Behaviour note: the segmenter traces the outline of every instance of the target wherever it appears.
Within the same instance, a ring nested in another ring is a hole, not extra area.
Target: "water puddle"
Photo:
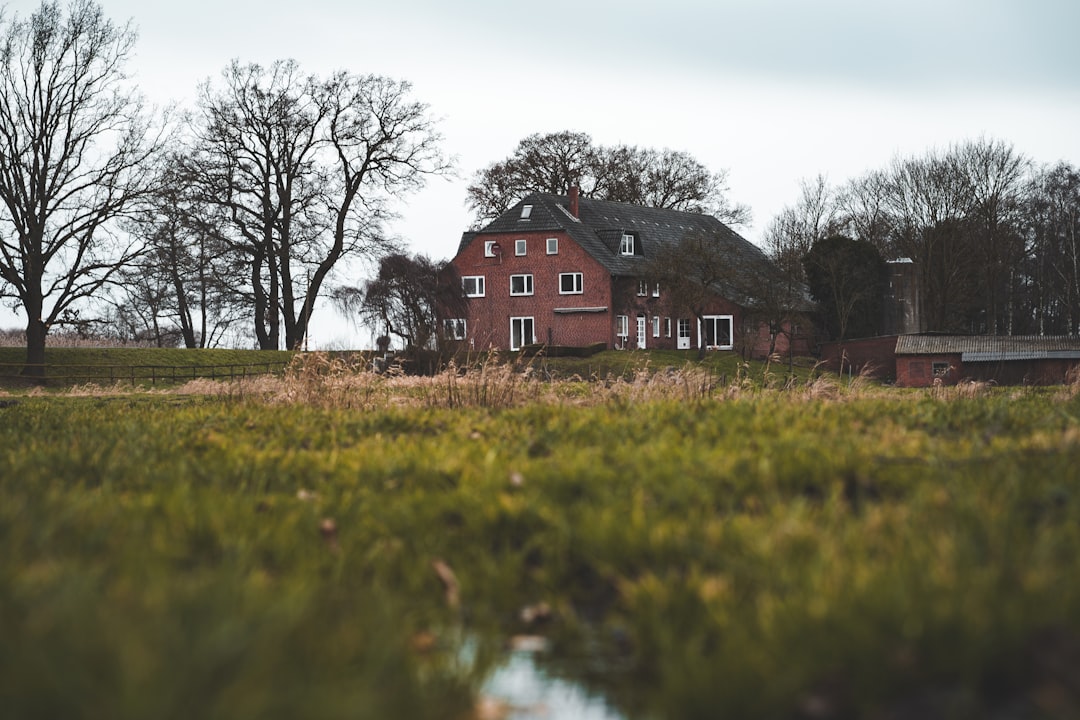
[[[534,653],[518,650],[509,654],[506,661],[493,672],[482,688],[482,695],[490,710],[490,717],[511,720],[627,720],[625,716],[610,707],[603,698],[589,692],[579,684],[564,679],[551,677],[536,665]]]

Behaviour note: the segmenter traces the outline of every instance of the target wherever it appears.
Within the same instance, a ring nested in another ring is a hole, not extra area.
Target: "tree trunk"
[[[44,384],[45,378],[45,350],[47,330],[45,323],[40,319],[41,307],[39,302],[36,308],[31,308],[28,303],[27,310],[29,318],[26,331],[27,352],[23,375],[34,379],[39,384]]]

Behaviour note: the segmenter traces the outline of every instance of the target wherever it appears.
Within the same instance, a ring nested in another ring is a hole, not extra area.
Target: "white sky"
[[[755,223],[742,234],[757,243],[772,217],[798,198],[800,180],[823,173],[835,184],[885,165],[896,154],[908,155],[982,136],[1005,140],[1038,162],[1080,161],[1080,4],[1074,0],[665,0],[561,0],[524,4],[493,0],[305,0],[188,0],[181,2],[99,0],[111,20],[132,21],[140,33],[133,78],[151,101],[189,103],[200,80],[215,78],[231,59],[264,63],[294,57],[305,71],[323,73],[341,69],[411,81],[416,99],[428,104],[445,138],[443,149],[458,160],[458,178],[432,180],[423,192],[402,199],[401,220],[391,228],[414,250],[438,258],[452,257],[469,219],[464,190],[475,171],[508,156],[525,135],[563,130],[585,131],[599,144],[624,143],[687,151],[713,170],[728,169],[731,199],[751,205]],[[314,331],[314,346],[369,345],[367,335],[353,337],[327,315]],[[6,9],[26,16],[38,3],[17,0]]]

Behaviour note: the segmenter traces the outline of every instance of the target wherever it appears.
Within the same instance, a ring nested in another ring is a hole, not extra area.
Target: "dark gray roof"
[[[478,236],[486,234],[543,231],[565,231],[614,276],[642,276],[648,261],[659,247],[675,245],[690,232],[706,234],[727,245],[734,263],[744,266],[770,262],[761,250],[714,217],[709,215],[585,198],[579,200],[579,219],[569,214],[567,196],[536,193],[528,196],[483,228],[463,234],[459,252]],[[636,254],[632,256],[619,254],[622,233],[634,234]],[[528,220],[520,219],[523,205],[532,205],[532,210]]]
[[[1080,358],[1080,337],[1074,336],[966,336],[944,335],[902,335],[898,338],[895,353],[901,355],[960,354],[964,362],[1041,359],[1067,359]]]

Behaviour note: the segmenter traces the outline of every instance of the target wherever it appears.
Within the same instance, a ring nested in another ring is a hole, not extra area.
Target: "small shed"
[[[1080,336],[967,336],[945,335],[900,335],[895,349],[897,386],[922,387],[931,385],[938,379],[945,384],[955,384],[962,380],[990,381],[1004,385],[1037,385],[1060,384],[1069,381],[1080,362]]]

